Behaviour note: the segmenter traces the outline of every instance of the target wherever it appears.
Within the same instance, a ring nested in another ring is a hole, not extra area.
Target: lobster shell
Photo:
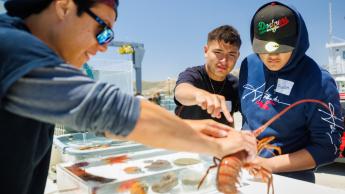
[[[217,178],[216,176],[217,182],[217,189],[221,192],[225,193],[226,194],[234,194],[238,193],[237,187],[236,186],[239,182],[239,176],[241,169],[242,168],[244,164],[244,160],[247,154],[244,150],[239,152],[223,157],[220,162],[217,173]]]

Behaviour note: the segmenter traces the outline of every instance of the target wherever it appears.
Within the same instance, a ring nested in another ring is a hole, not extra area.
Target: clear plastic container
[[[67,134],[59,136],[54,136],[54,144],[57,149],[61,154],[61,158],[63,162],[76,162],[82,160],[101,157],[109,155],[119,154],[132,152],[133,150],[140,151],[151,149],[143,145],[133,142],[127,141],[110,139],[103,137],[98,137],[94,135],[96,134],[90,133],[75,133],[73,134]]]
[[[105,163],[107,157],[85,161],[77,164],[67,163],[58,165],[57,172],[57,182],[59,190],[68,193],[102,194],[111,193],[124,193],[129,194],[139,190],[138,185],[144,185],[146,192],[141,192],[139,193],[157,194],[157,187],[160,192],[167,190],[168,191],[163,193],[215,193],[215,188],[212,183],[214,176],[212,172],[209,174],[200,190],[198,190],[195,182],[199,181],[194,179],[192,186],[184,185],[181,180],[187,177],[189,172],[195,172],[199,180],[204,175],[208,167],[201,161],[197,164],[180,166],[174,163],[175,159],[186,158],[200,159],[197,154],[180,152],[176,153],[165,150],[157,149],[153,149],[151,150],[141,151],[137,152],[135,151],[127,154],[128,160],[121,162],[110,163]],[[159,160],[163,160],[167,161],[171,164],[171,168],[164,168],[157,170],[151,170],[147,167],[154,161],[158,161]],[[88,173],[88,176],[82,176],[82,174],[75,174],[82,171],[71,172],[70,168],[72,165],[76,165],[85,172]],[[130,167],[136,167],[141,169],[141,171],[137,173],[129,173],[124,170]],[[171,176],[171,179],[166,178]],[[194,177],[188,177],[192,179]]]
[[[133,95],[133,65],[132,61],[128,60],[113,60],[105,58],[101,58],[99,57],[97,58],[91,59],[88,63],[92,70],[93,71],[94,79],[97,80],[108,83],[113,84],[120,88],[121,91],[131,95]]]

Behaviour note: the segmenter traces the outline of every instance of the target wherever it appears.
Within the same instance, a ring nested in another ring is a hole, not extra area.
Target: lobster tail
[[[243,162],[246,156],[246,152],[245,151],[241,151],[237,153],[230,156],[224,157],[219,165],[217,176],[217,189],[221,192],[225,193],[226,194],[234,194],[238,193],[237,187],[236,186],[239,182],[240,176],[240,172],[243,165]]]

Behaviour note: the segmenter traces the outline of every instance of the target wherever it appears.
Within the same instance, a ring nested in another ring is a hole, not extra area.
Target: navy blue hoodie
[[[243,129],[254,130],[259,127],[286,107],[295,102],[302,99],[317,99],[326,103],[335,114],[332,114],[320,105],[313,103],[305,103],[297,106],[291,109],[280,118],[270,125],[257,139],[272,136],[276,137],[272,144],[279,146],[282,150],[282,154],[292,153],[302,149],[306,149],[311,154],[317,165],[331,162],[338,156],[341,134],[343,130],[343,126],[341,118],[341,106],[339,100],[339,95],[334,80],[328,72],[320,67],[315,61],[305,54],[309,46],[308,34],[305,23],[301,16],[297,11],[290,7],[296,13],[298,29],[298,37],[297,44],[289,60],[285,66],[278,71],[270,71],[263,63],[257,54],[253,54],[244,59],[241,66],[239,81],[239,91],[241,106],[241,111],[243,115]],[[272,151],[265,150],[259,155],[267,158],[272,156]],[[253,19],[251,25],[251,39],[253,42]],[[286,5],[277,2],[277,4]]]

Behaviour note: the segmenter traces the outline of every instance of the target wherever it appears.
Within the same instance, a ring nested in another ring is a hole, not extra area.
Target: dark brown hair
[[[225,43],[233,45],[238,47],[239,49],[241,45],[241,39],[239,34],[237,30],[233,27],[229,25],[224,25],[219,27],[218,27],[211,31],[208,35],[208,39],[207,41],[208,43],[215,40],[218,41],[224,41]]]
[[[23,19],[33,14],[37,14],[41,12],[49,6],[53,1],[54,0],[9,0],[4,3],[8,15],[13,16],[19,17]],[[114,8],[114,10],[116,13],[116,18],[118,14],[117,9],[117,8],[119,4],[119,0],[73,0],[75,4],[76,4],[78,8],[77,15],[80,16],[85,10],[89,9],[97,3],[103,3],[108,5]]]

